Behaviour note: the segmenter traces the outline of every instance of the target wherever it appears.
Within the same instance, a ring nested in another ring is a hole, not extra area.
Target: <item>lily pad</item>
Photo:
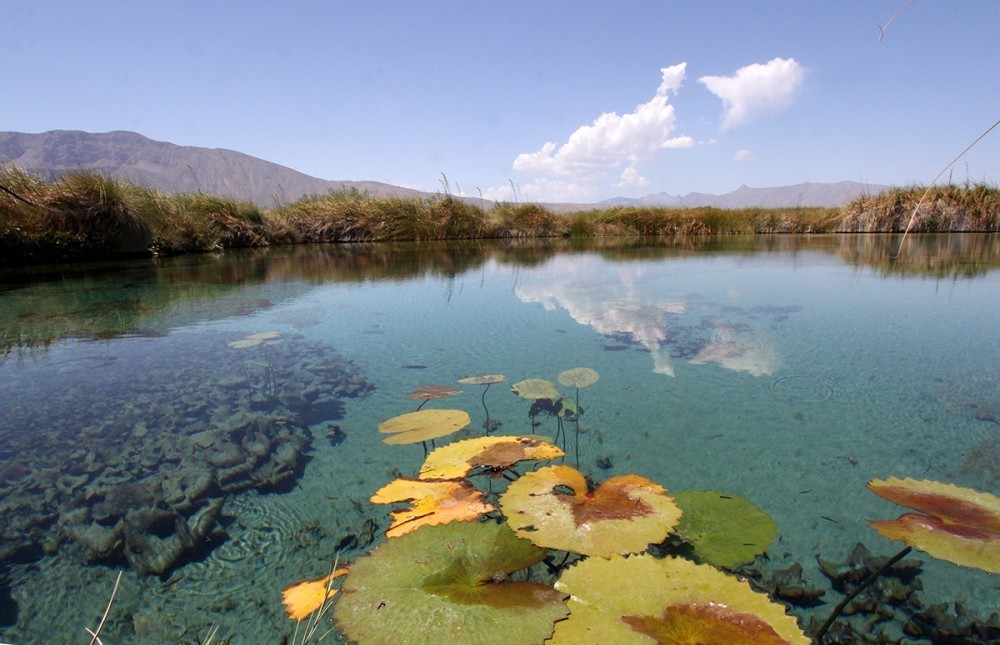
[[[378,428],[380,433],[393,435],[383,440],[388,444],[409,444],[428,440],[451,434],[467,426],[471,422],[468,413],[460,410],[440,410],[434,409],[408,413],[393,418],[379,424]]]
[[[566,617],[565,593],[541,584],[509,581],[508,574],[539,563],[547,552],[518,537],[504,524],[459,522],[442,526],[425,527],[397,539],[387,541],[351,565],[334,612],[334,618],[348,640],[359,643],[485,643],[500,640],[513,643],[540,643],[551,635],[554,622]]]
[[[398,478],[377,491],[370,499],[373,503],[386,504],[407,501],[414,502],[410,508],[399,510],[392,513],[393,520],[386,534],[390,538],[402,535],[425,525],[445,524],[450,522],[476,519],[496,509],[491,503],[485,501],[485,493],[478,490],[468,480],[448,481],[440,481]]]
[[[649,544],[661,542],[678,522],[682,513],[660,485],[637,475],[613,477],[591,492],[583,475],[573,468],[559,465],[547,467],[528,473],[510,484],[500,501],[502,509],[516,533],[540,546],[607,558],[614,554],[643,552]]]
[[[280,337],[280,333],[276,331],[270,331],[266,332],[262,332],[249,335],[245,338],[250,339],[265,341],[278,339]]]
[[[571,387],[584,388],[594,384],[599,380],[598,372],[590,368],[580,367],[564,371],[559,374],[558,379],[559,383],[567,387]]]
[[[554,400],[560,398],[561,394],[556,386],[552,382],[542,379],[526,379],[514,384],[510,389],[516,394],[522,398],[535,400],[540,399],[550,399]]]
[[[868,522],[883,537],[901,541],[934,557],[964,566],[978,568],[993,573],[1000,573],[1000,498],[968,488],[934,481],[889,478],[884,480],[874,479],[867,484],[870,490],[884,499],[919,512],[905,514],[896,520]]]
[[[749,585],[708,565],[701,565],[679,558],[660,559],[644,554],[627,558],[615,556],[608,560],[588,557],[564,572],[554,587],[569,594],[570,618],[557,624],[551,643],[614,643],[618,645],[657,643],[810,643],[794,619],[786,614],[783,606],[772,602],[766,595],[752,590]]]
[[[563,456],[564,452],[560,448],[538,440],[527,437],[503,436],[490,436],[455,442],[432,451],[421,468],[419,478],[424,479],[453,479],[465,477],[477,467],[484,467],[498,471],[507,468],[520,461],[527,460],[548,460]]]
[[[302,582],[290,586],[283,590],[283,601],[289,618],[300,621],[322,608],[325,604],[337,594],[338,590],[332,587],[334,580],[348,573],[348,569],[339,569],[322,579]]]
[[[506,381],[505,376],[493,374],[495,375],[483,375],[479,376],[462,378],[457,381],[460,384],[483,385],[488,385]]]
[[[239,349],[243,349],[253,347],[261,344],[265,341],[258,339],[246,338],[239,340],[228,343],[231,348]]]
[[[407,398],[417,400],[426,400],[449,397],[463,393],[449,386],[439,385],[419,385],[416,391],[408,395]]]
[[[751,561],[758,555],[765,552],[778,533],[778,526],[770,516],[745,498],[712,491],[688,491],[674,493],[675,503],[684,511],[676,532],[690,543],[698,559],[706,563],[729,569]]]

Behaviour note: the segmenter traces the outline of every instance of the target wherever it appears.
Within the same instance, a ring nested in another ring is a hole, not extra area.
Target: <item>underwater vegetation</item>
[[[317,623],[355,643],[484,643],[501,638],[518,643],[743,643],[894,642],[906,637],[988,643],[1000,636],[1000,619],[995,615],[984,621],[963,615],[960,607],[922,606],[918,600],[920,562],[904,558],[914,549],[965,566],[1000,573],[1000,500],[992,495],[940,482],[892,478],[871,480],[868,487],[878,496],[916,511],[895,520],[871,520],[871,526],[881,534],[909,545],[893,557],[874,556],[859,544],[842,564],[819,558],[820,567],[842,599],[822,625],[815,618],[802,625],[789,611],[790,607],[824,605],[825,590],[809,588],[802,580],[802,565],[765,573],[758,566],[780,531],[769,515],[746,498],[717,491],[669,491],[659,484],[634,473],[597,481],[569,465],[543,465],[567,457],[564,449],[545,437],[488,435],[462,438],[428,452],[416,477],[399,476],[372,495],[371,503],[404,505],[391,512],[385,540],[351,563],[336,563],[330,576],[289,586],[283,596],[288,616],[316,634]],[[467,427],[470,417],[461,410],[424,410],[392,418],[378,428],[392,437],[413,435],[406,443],[451,436]],[[558,418],[563,399],[579,424],[578,390],[598,382],[597,371],[581,368],[560,373],[559,383],[574,388],[574,398],[564,397],[550,380],[528,379],[514,383],[511,391],[537,405]],[[862,628],[843,617],[868,616]]]

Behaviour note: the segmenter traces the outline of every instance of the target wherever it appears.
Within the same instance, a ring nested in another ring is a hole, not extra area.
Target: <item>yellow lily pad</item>
[[[393,435],[383,441],[388,444],[409,444],[428,440],[451,434],[467,426],[470,422],[470,416],[466,412],[459,410],[441,410],[433,409],[408,413],[392,418],[378,425],[378,429],[380,433]]]
[[[424,479],[453,479],[466,477],[474,468],[483,467],[498,471],[502,470],[522,460],[548,460],[564,456],[563,450],[548,443],[527,437],[505,436],[487,436],[459,441],[436,449],[430,453],[421,468],[419,478]]]
[[[325,603],[336,595],[338,590],[331,586],[335,579],[348,573],[348,569],[344,568],[335,571],[328,576],[317,580],[301,582],[283,589],[283,601],[288,615],[292,620],[301,621],[323,607]]]
[[[643,554],[626,558],[617,555],[609,559],[588,558],[566,570],[555,585],[556,589],[569,594],[570,618],[558,623],[550,643],[557,644],[596,643],[612,643],[619,645],[658,643],[810,643],[793,617],[787,615],[783,606],[771,601],[765,594],[753,591],[747,584],[712,567],[673,557],[662,559]]]
[[[258,339],[245,338],[240,340],[227,343],[231,348],[242,349],[256,346],[261,344],[265,341]]]
[[[393,520],[386,535],[391,538],[402,535],[425,525],[437,525],[451,522],[477,519],[485,514],[495,510],[494,506],[485,500],[485,493],[478,490],[467,480],[449,481],[441,481],[400,478],[389,483],[374,494],[370,499],[373,503],[384,504],[407,501],[413,501],[412,507],[392,512]]]
[[[280,337],[280,333],[276,331],[269,331],[267,332],[262,332],[249,335],[245,338],[265,341],[266,340],[272,340],[276,339]]]
[[[611,478],[590,492],[585,478],[579,471],[567,466],[550,466],[526,474],[510,484],[500,503],[509,524],[520,537],[530,540],[539,546],[607,558],[614,554],[643,552],[650,543],[662,542],[679,520],[682,513],[660,485],[637,475],[628,475]]]

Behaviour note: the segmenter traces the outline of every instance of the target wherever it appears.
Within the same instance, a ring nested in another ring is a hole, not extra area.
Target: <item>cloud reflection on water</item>
[[[546,275],[533,278],[529,284],[521,283],[514,290],[522,302],[540,304],[548,311],[563,309],[577,322],[611,338],[625,338],[644,347],[653,359],[653,373],[675,376],[674,361],[679,358],[698,365],[715,364],[727,369],[759,377],[773,374],[780,367],[780,358],[771,337],[753,314],[736,320],[730,314],[748,313],[734,307],[721,305],[694,298],[673,299],[660,297],[655,293],[662,277],[650,275],[642,266],[612,267],[611,272],[598,259],[576,257],[556,258],[546,266]]]

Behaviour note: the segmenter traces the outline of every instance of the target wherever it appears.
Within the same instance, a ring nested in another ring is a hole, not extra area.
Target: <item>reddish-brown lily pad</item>
[[[1000,498],[968,488],[934,481],[889,478],[884,480],[874,479],[868,483],[869,489],[884,499],[919,512],[905,514],[895,520],[868,522],[881,536],[903,542],[936,557],[964,566],[979,568],[992,573],[1000,573]]]
[[[417,390],[407,396],[407,398],[415,400],[426,400],[449,397],[460,394],[463,392],[446,385],[419,385]]]

